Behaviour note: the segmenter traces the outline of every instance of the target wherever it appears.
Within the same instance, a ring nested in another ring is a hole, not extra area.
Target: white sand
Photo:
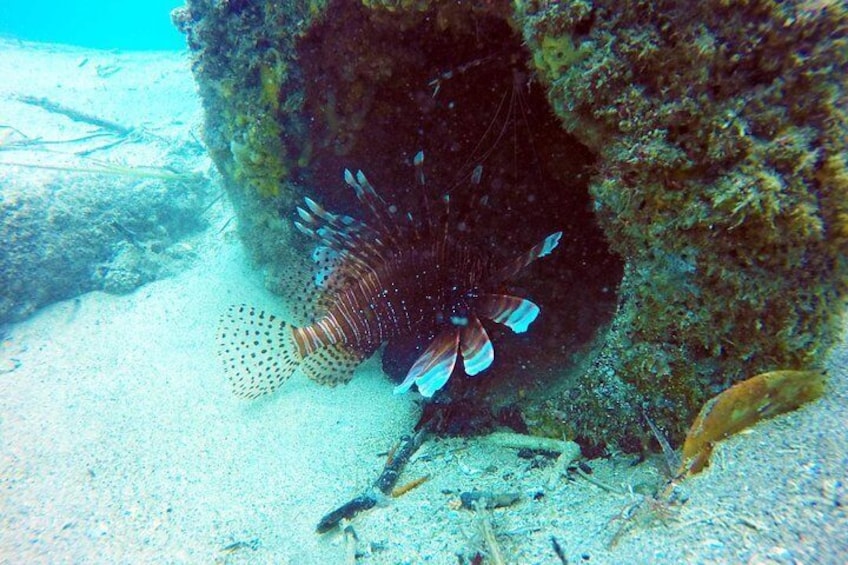
[[[3,455],[3,483],[1,548],[28,561],[62,556],[77,563],[101,555],[133,562],[161,557],[196,562],[210,562],[221,548],[236,540],[261,538],[263,550],[299,561],[339,553],[312,533],[321,513],[346,496],[344,485],[366,485],[379,461],[375,454],[388,448],[410,420],[410,400],[393,398],[388,385],[372,372],[340,390],[324,389],[303,380],[293,381],[284,393],[263,402],[243,403],[232,398],[214,353],[217,316],[230,302],[242,300],[273,308],[274,300],[249,281],[236,245],[229,244],[186,275],[150,285],[128,297],[116,297],[95,293],[46,309],[33,320],[16,326],[3,345],[3,356],[15,358],[20,367],[0,379]]]
[[[221,209],[209,232],[194,242],[200,258],[191,270],[119,298],[95,292],[45,309],[29,320],[6,329],[0,360],[0,563],[126,562],[342,564],[350,555],[342,533],[316,534],[313,529],[323,514],[366,488],[382,468],[384,452],[416,421],[417,409],[412,396],[396,397],[374,361],[364,365],[349,385],[328,390],[298,377],[270,398],[249,404],[231,396],[214,353],[217,316],[231,303],[244,302],[282,312],[279,299],[268,294],[244,259],[230,227],[217,234],[230,215]],[[717,446],[710,468],[681,486],[689,501],[671,509],[664,524],[617,519],[641,497],[626,490],[662,482],[657,459],[633,468],[625,456],[591,462],[595,478],[626,492],[610,493],[579,478],[563,479],[546,491],[551,467],[534,468],[512,450],[459,439],[427,442],[405,471],[400,483],[428,474],[431,480],[405,495],[354,519],[360,563],[446,563],[467,562],[482,545],[479,517],[454,506],[459,492],[477,489],[524,494],[519,504],[491,512],[490,520],[508,563],[558,563],[550,538],[555,536],[571,563],[677,563],[681,562],[836,563],[848,561],[848,346],[842,344],[831,358],[829,392],[818,402],[758,426]],[[176,111],[195,115],[200,102],[184,100],[190,79],[186,63],[171,55],[121,55],[124,66],[149,68],[137,76],[159,76],[160,68],[182,69],[181,97],[166,95],[173,84],[146,85],[143,95],[164,105],[173,100]],[[70,67],[85,54],[52,46],[50,55],[21,70],[27,80]],[[95,107],[109,108],[110,90],[87,91]],[[148,124],[171,123],[173,113],[156,106]],[[4,46],[0,63],[14,50],[17,59],[40,48]],[[622,523],[630,528],[611,549],[610,542]],[[69,91],[78,79],[71,71],[60,78]],[[234,542],[245,542],[231,551],[222,550]],[[90,53],[91,59],[115,55]]]

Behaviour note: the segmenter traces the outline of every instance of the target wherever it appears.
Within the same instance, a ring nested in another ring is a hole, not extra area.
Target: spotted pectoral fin
[[[489,294],[481,296],[474,309],[479,315],[505,325],[517,333],[523,333],[536,318],[540,311],[539,307],[530,300],[508,295],[500,295]]]
[[[222,315],[218,335],[218,354],[224,364],[225,373],[231,384],[233,392],[239,397],[251,399],[272,393],[296,371],[302,360],[294,336],[293,327],[282,320],[257,308],[244,305],[233,305]]]
[[[492,363],[494,359],[494,349],[486,331],[477,317],[471,316],[467,325],[461,328],[460,335],[460,348],[463,359],[465,372],[470,376],[474,376],[488,368]]]
[[[301,365],[304,374],[312,380],[320,384],[332,386],[349,382],[352,378],[356,368],[365,357],[358,352],[339,343],[335,343],[318,349],[305,357]]]
[[[430,397],[443,387],[449,378],[456,363],[460,336],[459,328],[453,328],[437,335],[424,352],[414,363],[403,382],[394,388],[394,392],[398,394],[407,392],[413,384],[417,385],[419,392],[425,397]]]

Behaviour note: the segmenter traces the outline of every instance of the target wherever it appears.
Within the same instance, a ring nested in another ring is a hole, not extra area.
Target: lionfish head
[[[394,388],[396,394],[405,393],[415,384],[419,392],[425,397],[431,397],[447,383],[461,354],[465,373],[472,377],[487,369],[494,360],[494,348],[480,318],[484,318],[506,326],[516,333],[524,333],[540,313],[540,308],[530,300],[509,295],[478,293],[474,291],[468,294],[467,309],[454,309],[451,313],[448,327],[437,335],[410,369],[402,383]],[[513,276],[524,267],[536,259],[547,255],[556,248],[562,238],[562,232],[554,232],[541,242],[506,265],[497,275],[498,280],[505,280]]]

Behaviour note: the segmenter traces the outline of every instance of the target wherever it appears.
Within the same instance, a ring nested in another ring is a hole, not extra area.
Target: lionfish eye
[[[451,322],[454,326],[463,327],[467,326],[469,322],[469,317],[465,316],[454,315],[449,318]]]

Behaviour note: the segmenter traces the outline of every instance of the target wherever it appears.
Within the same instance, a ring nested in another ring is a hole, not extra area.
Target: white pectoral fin
[[[394,393],[399,394],[407,392],[413,384],[417,385],[419,392],[425,397],[430,397],[443,387],[448,380],[456,363],[459,343],[459,329],[451,329],[440,334],[433,340],[425,351],[414,363],[403,382],[394,388]]]
[[[472,376],[476,375],[485,370],[491,365],[494,359],[494,348],[485,330],[480,321],[477,317],[471,317],[467,326],[462,328],[460,334],[460,349],[463,359],[465,371],[467,375]]]
[[[481,297],[474,310],[481,315],[498,323],[504,324],[516,333],[522,333],[526,331],[531,323],[535,320],[540,312],[539,307],[532,301],[513,296],[488,294]]]

